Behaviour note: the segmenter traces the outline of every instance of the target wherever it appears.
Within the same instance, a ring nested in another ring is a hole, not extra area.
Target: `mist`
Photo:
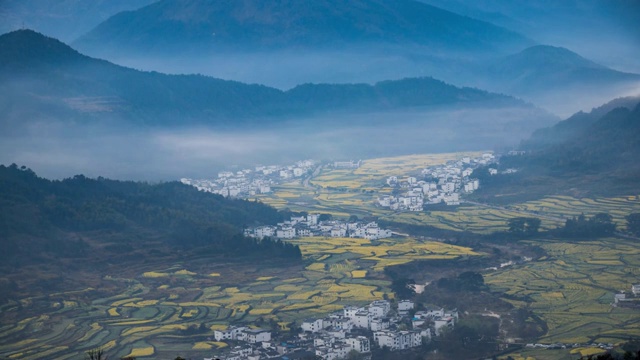
[[[465,107],[455,109],[450,108],[357,114],[326,115],[303,119],[296,119],[277,125],[231,130],[201,126],[174,128],[127,127],[104,125],[83,125],[46,121],[32,124],[9,136],[3,135],[0,142],[0,163],[25,165],[43,177],[60,179],[79,174],[91,177],[103,177],[126,180],[163,181],[184,177],[201,178],[214,177],[218,171],[234,166],[253,166],[259,164],[284,164],[307,158],[322,160],[364,159],[381,156],[478,150],[488,150],[513,147],[537,128],[549,125],[558,119],[533,108],[506,108],[496,109]],[[492,121],[492,127],[483,126],[486,121]]]
[[[134,54],[127,52],[115,52],[103,53],[96,49],[85,49],[88,54],[111,61],[120,65],[140,70],[172,74],[200,74],[217,78],[253,84],[255,83],[286,90],[305,83],[373,83],[385,80],[430,76],[457,85],[471,85],[470,77],[478,63],[487,62],[492,56],[485,57],[455,52],[433,53],[420,48],[367,46],[359,45],[348,50],[326,49],[307,49],[272,51],[203,53],[196,56],[186,53],[159,56]]]

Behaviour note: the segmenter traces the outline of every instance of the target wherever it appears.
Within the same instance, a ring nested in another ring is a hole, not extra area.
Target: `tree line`
[[[617,227],[611,215],[607,213],[598,213],[589,217],[583,214],[566,219],[564,225],[546,232],[550,235],[565,238],[594,238],[613,235],[616,231]],[[507,220],[508,234],[521,238],[525,238],[538,235],[540,231],[541,221],[539,218],[531,217],[516,217]],[[625,217],[626,223],[626,232],[634,236],[640,236],[640,213],[632,213]]]

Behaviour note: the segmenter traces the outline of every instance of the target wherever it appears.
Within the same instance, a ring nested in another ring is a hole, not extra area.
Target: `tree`
[[[592,238],[614,234],[616,226],[611,215],[604,213],[599,213],[588,219],[583,213],[579,217],[574,217],[571,219],[567,219],[565,226],[557,231],[560,235],[571,238],[577,238],[581,237],[586,238]]]
[[[411,279],[403,278],[398,279],[393,279],[391,286],[392,291],[396,294],[398,298],[408,299],[413,297],[415,293],[414,289],[409,285],[415,284],[415,280]]]
[[[636,236],[640,236],[640,213],[632,213],[626,217],[627,225],[627,230],[631,233]]]
[[[104,355],[104,351],[100,348],[95,348],[97,349],[92,349],[86,352],[86,354],[85,359],[90,360],[106,360],[106,356]]]
[[[541,224],[541,220],[537,218],[527,217],[518,217],[509,219],[507,223],[509,232],[515,234],[522,236],[529,236],[537,234],[539,230]]]
[[[352,350],[347,354],[346,359],[349,360],[361,360],[365,359],[365,356],[359,352],[355,350]]]

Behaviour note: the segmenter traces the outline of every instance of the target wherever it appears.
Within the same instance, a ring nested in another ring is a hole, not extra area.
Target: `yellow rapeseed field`
[[[148,346],[150,347],[139,348],[135,348],[127,355],[124,357],[132,357],[136,358],[141,357],[146,357],[154,355],[155,351],[153,346]]]
[[[352,277],[355,278],[365,278],[367,274],[367,271],[365,270],[355,270],[351,272]]]

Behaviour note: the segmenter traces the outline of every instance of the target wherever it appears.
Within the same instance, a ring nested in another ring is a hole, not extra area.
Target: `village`
[[[473,171],[481,166],[487,166],[496,162],[496,157],[490,153],[486,153],[476,159],[467,156],[455,161],[450,161],[445,164],[427,167],[420,172],[421,181],[415,176],[408,176],[404,178],[396,176],[391,176],[386,179],[386,184],[394,189],[396,194],[377,197],[376,206],[396,211],[423,211],[427,205],[445,204],[449,206],[460,205],[462,194],[470,194],[479,188],[480,184],[478,179],[472,178]],[[489,168],[489,174],[493,175],[497,174],[497,169]]]
[[[299,237],[314,237],[318,236],[340,238],[348,237],[355,238],[364,238],[370,240],[377,240],[391,237],[394,234],[389,230],[380,228],[376,222],[344,221],[340,220],[326,219],[320,214],[308,214],[305,216],[292,216],[290,220],[278,224],[274,226],[262,226],[255,228],[248,228],[244,230],[244,235],[250,237],[261,239],[265,237],[274,237],[280,239],[291,239]]]
[[[432,336],[439,336],[447,329],[453,328],[458,318],[458,311],[446,311],[442,308],[432,308],[419,311],[414,310],[415,304],[409,300],[399,300],[393,310],[390,300],[377,300],[365,307],[345,306],[342,310],[322,318],[305,319],[301,324],[296,337],[274,340],[270,331],[242,326],[232,326],[224,330],[215,330],[214,335],[215,341],[235,341],[239,345],[205,360],[219,359],[224,360],[296,359],[313,357],[328,360],[342,359],[352,352],[369,355],[374,347],[385,348],[392,352],[419,347],[431,340]]]
[[[303,160],[290,165],[283,166],[277,165],[257,166],[253,169],[243,169],[235,172],[227,171],[223,171],[219,173],[217,178],[212,180],[182,178],[180,181],[184,184],[194,186],[199,190],[221,195],[227,197],[237,197],[244,198],[261,194],[272,193],[271,187],[286,181],[302,177],[311,173],[315,167],[316,163],[312,160]]]
[[[380,196],[375,201],[376,206],[396,211],[412,211],[416,212],[425,210],[425,206],[444,204],[451,206],[460,205],[462,196],[478,190],[480,183],[479,179],[472,177],[474,170],[481,166],[489,166],[496,163],[496,156],[491,153],[485,153],[475,158],[468,156],[439,165],[426,167],[418,174],[391,176],[386,179],[386,186],[393,188],[393,194]],[[284,166],[277,165],[257,166],[253,169],[246,169],[235,171],[221,171],[215,180],[181,178],[181,182],[195,187],[199,190],[213,193],[228,197],[248,198],[256,195],[272,193],[272,186],[295,180],[302,181],[305,177],[309,177],[320,165],[313,160],[308,159]],[[324,165],[338,169],[358,169],[363,161],[337,161]],[[488,169],[490,176],[498,173],[497,167]],[[277,236],[283,238],[291,238],[296,236],[285,236]]]

